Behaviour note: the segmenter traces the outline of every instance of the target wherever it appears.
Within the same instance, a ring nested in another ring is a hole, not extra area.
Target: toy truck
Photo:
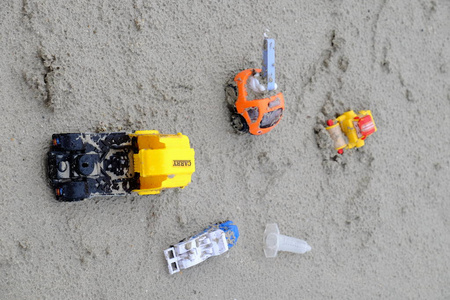
[[[235,245],[238,239],[239,235],[238,227],[231,221],[225,221],[225,222],[212,225],[200,233],[189,238],[185,239],[163,251],[168,264],[169,273],[173,274],[198,264],[213,256],[217,256],[226,252]]]
[[[52,145],[48,155],[48,175],[50,183],[54,190],[57,200],[66,201],[77,201],[95,196],[108,195],[125,195],[135,191],[138,195],[157,194],[168,188],[183,188],[191,182],[191,175],[195,170],[194,149],[190,148],[188,137],[180,133],[164,135],[155,130],[145,130],[128,134],[124,132],[114,133],[76,133],[56,134],[52,135]]]
[[[276,92],[277,86],[275,82],[275,41],[272,39],[264,39],[263,56],[263,69],[247,69],[238,73],[231,82],[228,83],[225,90],[227,101],[232,111],[231,120],[231,124],[238,132],[245,133],[249,133],[253,135],[261,135],[269,132],[279,123],[282,118],[285,107],[284,95],[280,92]]]
[[[358,148],[364,146],[367,137],[377,131],[377,129],[370,110],[359,111],[358,115],[353,111],[348,111],[338,117],[334,120],[328,120],[326,129],[329,133],[334,142],[334,147],[339,154],[343,154],[344,149],[350,149],[356,147]]]

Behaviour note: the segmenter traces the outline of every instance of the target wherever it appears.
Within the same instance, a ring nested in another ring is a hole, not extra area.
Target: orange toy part
[[[241,115],[245,120],[249,128],[249,133],[256,135],[261,135],[267,133],[273,129],[280,121],[284,112],[285,106],[284,96],[281,92],[268,98],[256,99],[248,99],[249,96],[246,87],[249,77],[257,73],[261,73],[261,69],[247,69],[237,74],[234,79],[236,83],[238,91],[238,96],[235,105],[237,113]]]

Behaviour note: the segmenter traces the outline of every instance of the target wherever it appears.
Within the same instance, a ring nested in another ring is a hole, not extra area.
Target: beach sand
[[[1,108],[0,181],[0,299],[427,299],[450,299],[450,261],[450,140],[446,131],[450,125],[450,2],[445,0],[427,1],[376,1],[364,4],[359,1],[220,1],[96,1],[13,0],[0,7],[0,100]],[[186,189],[167,190],[155,196],[98,197],[75,203],[57,202],[46,180],[46,156],[53,133],[134,131],[147,129],[186,134],[196,152],[196,171]],[[286,111],[280,125],[264,136],[239,135],[232,129],[224,91],[225,83],[244,68],[261,67],[263,32],[276,40],[277,83],[286,100]],[[238,224],[241,236],[230,252],[174,275],[169,274],[162,250],[212,224],[229,219]],[[367,139],[365,147],[349,150],[338,157],[324,129],[326,119],[347,110],[371,110],[379,130]],[[276,259],[266,259],[261,244],[266,223],[277,223],[282,234],[305,239],[313,250],[303,255],[280,252]]]

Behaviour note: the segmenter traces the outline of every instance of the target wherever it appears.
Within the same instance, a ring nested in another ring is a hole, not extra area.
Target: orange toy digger
[[[275,91],[277,87],[275,80],[274,53],[274,39],[264,39],[263,64],[263,69],[247,69],[238,73],[230,83],[225,87],[227,101],[233,109],[233,113],[231,117],[232,126],[238,131],[244,133],[249,133],[253,135],[261,135],[269,132],[279,123],[283,115],[285,107],[285,103],[283,94]],[[264,84],[260,84],[260,79]],[[259,74],[262,73],[262,78]]]

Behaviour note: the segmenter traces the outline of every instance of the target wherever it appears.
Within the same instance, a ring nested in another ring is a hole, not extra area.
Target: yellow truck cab
[[[140,185],[138,189],[132,190],[140,195],[153,194],[158,194],[162,189],[178,187],[183,188],[191,182],[191,175],[195,170],[194,149],[190,148],[188,137],[179,133],[175,135],[162,135],[157,131],[152,130],[148,131],[138,131],[129,136],[136,139],[137,151],[133,156],[134,160],[134,170],[139,176]]]

